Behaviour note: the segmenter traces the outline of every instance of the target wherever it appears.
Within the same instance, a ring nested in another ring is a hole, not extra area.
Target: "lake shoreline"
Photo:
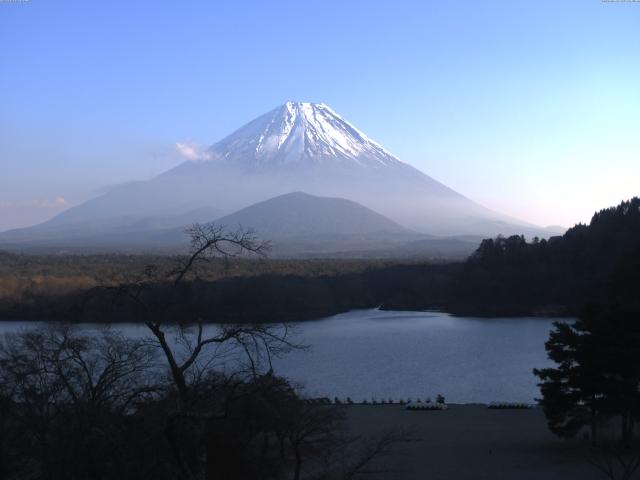
[[[508,309],[499,309],[489,312],[485,310],[446,309],[438,306],[417,309],[393,307],[384,305],[376,307],[361,307],[342,309],[292,320],[280,321],[276,320],[253,322],[249,320],[225,321],[218,321],[211,319],[204,319],[203,324],[217,325],[250,324],[255,323],[267,325],[276,325],[286,323],[316,322],[334,316],[357,311],[369,311],[420,313],[440,313],[454,317],[474,317],[480,319],[523,318],[561,318],[576,317],[576,313],[569,309],[540,309],[533,311],[516,311]],[[112,325],[133,324],[144,325],[145,321],[127,318],[120,321],[106,321],[99,319],[71,319],[53,318],[47,319],[15,316],[9,318],[0,316],[0,323],[21,322],[53,322],[67,324],[108,324]],[[170,325],[180,325],[180,321],[166,321],[162,323]],[[185,324],[193,324],[192,321]]]

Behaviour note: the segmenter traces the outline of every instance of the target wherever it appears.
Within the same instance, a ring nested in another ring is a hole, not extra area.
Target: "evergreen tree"
[[[591,427],[593,441],[596,441],[598,424],[614,417],[621,418],[621,440],[627,444],[632,439],[634,422],[640,415],[640,319],[637,311],[620,308],[591,307],[585,310],[580,319],[571,325],[557,322],[546,345],[549,358],[558,364],[556,368],[535,369],[534,374],[541,378],[540,388],[543,397],[540,401],[546,415],[550,429],[559,436],[572,437],[585,426]]]

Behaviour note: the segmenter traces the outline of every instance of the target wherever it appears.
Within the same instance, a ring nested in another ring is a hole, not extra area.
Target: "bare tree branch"
[[[207,224],[194,224],[185,231],[191,236],[191,246],[190,253],[181,266],[172,272],[176,276],[174,284],[179,284],[188,273],[192,271],[197,261],[204,261],[216,256],[225,258],[234,257],[243,254],[251,254],[264,256],[270,248],[270,243],[266,241],[260,241],[253,230],[240,227],[235,231],[228,231],[224,225],[218,225],[214,223]]]

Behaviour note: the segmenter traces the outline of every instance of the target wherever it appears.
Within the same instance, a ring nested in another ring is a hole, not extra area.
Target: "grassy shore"
[[[399,447],[400,453],[381,460],[377,466],[392,470],[377,478],[394,479],[465,480],[491,479],[502,480],[558,480],[577,479],[586,480],[607,478],[588,462],[595,457],[589,442],[583,439],[569,440],[559,439],[549,432],[542,410],[538,408],[519,410],[489,410],[486,405],[450,405],[446,411],[408,411],[403,406],[397,405],[352,405],[347,408],[347,417],[352,433],[359,435],[376,435],[390,429],[401,429],[411,432],[414,440]]]

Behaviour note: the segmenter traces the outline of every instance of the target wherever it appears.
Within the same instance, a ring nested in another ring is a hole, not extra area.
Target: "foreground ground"
[[[392,470],[377,478],[391,479],[468,480],[488,479],[505,480],[534,480],[577,479],[586,480],[607,478],[589,462],[596,459],[588,441],[582,440],[560,440],[548,431],[542,410],[538,408],[527,410],[493,410],[481,405],[451,405],[447,411],[407,411],[400,405],[366,406],[357,405],[348,407],[348,420],[353,432],[357,434],[369,435],[381,433],[388,429],[399,428],[412,432],[414,440],[401,446],[397,455],[385,457],[376,467]]]

